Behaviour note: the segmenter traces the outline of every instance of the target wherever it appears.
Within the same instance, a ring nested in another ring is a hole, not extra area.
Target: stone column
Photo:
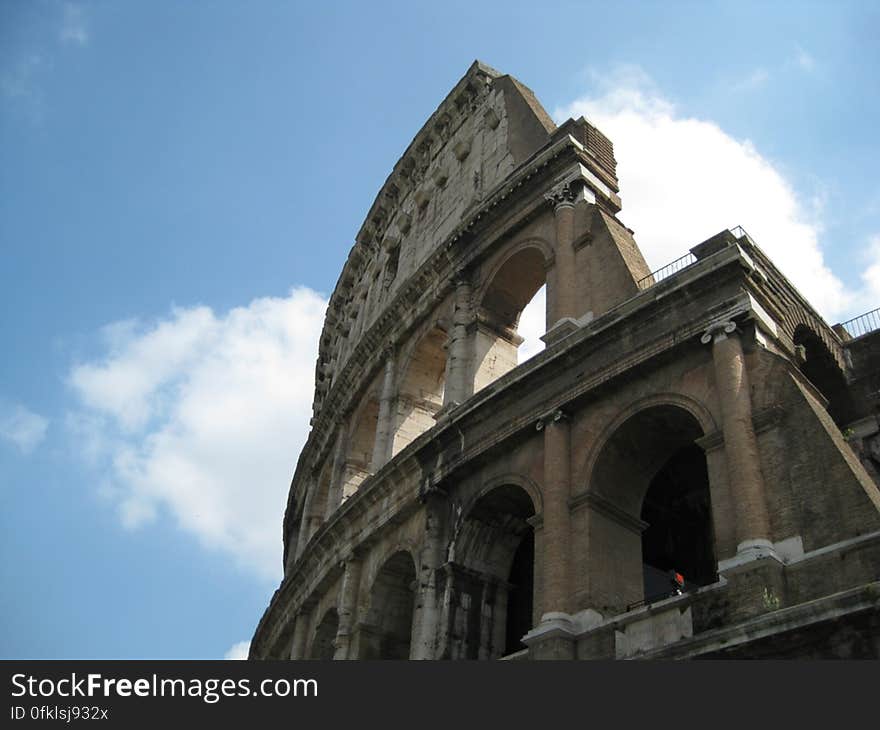
[[[570,522],[568,499],[570,492],[570,443],[569,424],[564,412],[557,410],[551,415],[541,420],[538,425],[544,430],[543,528],[544,532],[543,559],[543,614],[542,621],[567,612],[569,595],[569,570]]]
[[[542,595],[536,598],[541,607],[540,622],[521,639],[529,650],[529,658],[537,660],[570,660],[576,657],[576,639],[578,628],[570,613],[569,559],[571,531],[568,500],[570,492],[570,428],[565,416],[560,410],[540,420],[537,426],[545,431],[544,452],[543,512],[540,516],[540,526],[531,521],[536,528],[536,578],[538,574],[537,560],[540,559],[540,582],[543,587]]]
[[[389,348],[385,353],[385,361],[383,379],[380,397],[375,442],[371,462],[371,470],[374,474],[390,459],[390,445],[393,434],[393,422],[395,395],[395,359],[393,350]]]
[[[474,318],[471,287],[468,281],[463,278],[456,282],[454,301],[454,307],[447,354],[447,367],[443,407],[450,407],[463,402],[473,394],[473,369],[472,365],[473,351],[472,336],[470,332]]]
[[[716,385],[722,413],[722,427],[730,490],[735,512],[737,555],[759,557],[773,553],[759,453],[753,425],[749,383],[741,342],[734,322],[728,321],[712,325],[702,336],[701,341],[705,344],[711,343]]]
[[[489,660],[491,656],[493,634],[492,627],[492,611],[494,607],[493,599],[494,587],[494,577],[484,574],[481,578],[481,586],[479,596],[479,618],[480,622],[478,654],[478,660]]]
[[[426,521],[424,546],[421,553],[416,595],[418,623],[412,655],[412,659],[437,659],[438,630],[441,617],[441,600],[443,596],[445,581],[442,569],[446,561],[447,545],[447,533],[450,506],[446,494],[431,491],[425,498]]]
[[[346,560],[339,602],[337,609],[339,621],[335,644],[334,660],[350,659],[349,652],[351,636],[356,625],[358,597],[362,562],[357,555],[353,554]]]
[[[506,645],[507,621],[507,603],[510,586],[506,582],[498,581],[495,586],[495,590],[493,614],[493,628],[491,642],[493,652],[497,657],[504,656]]]
[[[549,192],[546,199],[553,205],[556,219],[555,264],[556,269],[555,284],[557,290],[554,296],[548,295],[548,301],[555,301],[555,311],[549,312],[548,323],[548,330],[557,325],[561,320],[577,318],[580,314],[577,310],[576,291],[575,252],[573,247],[574,237],[575,212],[574,208],[575,194],[567,183]]]
[[[290,659],[295,660],[300,660],[305,659],[305,648],[308,632],[310,620],[310,610],[304,605],[299,611],[296,616],[290,653]]]

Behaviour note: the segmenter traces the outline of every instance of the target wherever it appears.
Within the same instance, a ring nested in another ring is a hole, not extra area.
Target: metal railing
[[[877,308],[840,324],[852,338],[860,337],[876,330],[880,329],[880,308]]]
[[[686,594],[691,592],[691,590],[684,591],[680,590],[676,590],[659,593],[651,596],[644,599],[627,604],[626,608],[626,612],[664,600]]]
[[[697,258],[691,251],[637,281],[638,290],[645,290],[666,278],[686,268],[696,262]],[[736,226],[728,230],[736,240],[746,239],[750,244],[755,245],[754,241],[745,230],[742,226]]]
[[[684,269],[697,261],[693,253],[689,252],[683,256],[640,279],[637,283],[639,290],[645,290],[662,280]]]
[[[738,225],[730,229],[729,230],[737,240],[744,238],[754,245],[754,241],[745,230],[743,227]]]

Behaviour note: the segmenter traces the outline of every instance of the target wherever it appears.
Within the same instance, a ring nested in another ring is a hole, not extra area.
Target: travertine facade
[[[528,88],[476,62],[415,137],[375,199],[333,293],[319,347],[312,431],[299,459],[284,520],[285,575],[250,644],[252,658],[596,658],[880,655],[880,435],[880,334],[829,327],[742,230],[724,231],[691,249],[690,257],[652,275],[620,213],[613,144],[584,118],[555,126]],[[546,351],[517,366],[518,316],[537,291],[546,284]],[[681,594],[671,591],[675,572],[685,579]]]

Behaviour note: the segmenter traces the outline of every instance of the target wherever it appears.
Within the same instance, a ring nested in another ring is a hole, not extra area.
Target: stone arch
[[[447,566],[447,617],[445,659],[494,659],[523,648],[519,641],[532,628],[534,620],[534,583],[535,555],[534,531],[531,520],[537,513],[532,495],[539,493],[534,484],[520,478],[513,478],[526,486],[499,478],[483,486],[462,511],[450,545]]]
[[[303,515],[301,532],[305,545],[318,530],[327,517],[329,499],[330,501],[331,463],[325,463],[315,479],[311,483],[303,505]]]
[[[532,502],[534,514],[539,515],[543,513],[543,497],[539,485],[531,478],[523,474],[511,472],[507,472],[493,477],[483,483],[480,487],[462,506],[462,514],[467,514],[478,501],[490,492],[499,487],[510,485],[518,487],[526,493]]]
[[[372,461],[378,425],[379,401],[375,394],[371,389],[367,394],[352,415],[348,436],[348,443],[342,477],[341,501],[344,501],[357,491],[360,485],[372,472]]]
[[[323,615],[315,630],[312,640],[309,655],[309,659],[328,660],[332,660],[334,655],[335,649],[334,643],[338,630],[339,620],[336,608],[330,607]]]
[[[800,371],[821,394],[825,398],[827,410],[838,427],[843,427],[855,418],[857,412],[848,388],[845,373],[825,341],[815,330],[802,324],[795,327],[792,338],[795,346],[795,360]]]
[[[366,573],[363,580],[363,584],[371,585],[375,580],[385,563],[397,553],[406,553],[418,569],[418,551],[416,546],[411,540],[404,536],[400,535],[396,539],[392,539],[382,545],[382,549],[374,553],[368,564],[372,566]]]
[[[589,490],[590,476],[593,471],[597,458],[610,437],[623,423],[638,412],[654,406],[670,405],[686,410],[698,423],[704,435],[712,434],[719,430],[715,418],[707,406],[693,398],[684,394],[671,392],[662,392],[643,397],[631,402],[618,412],[612,420],[604,427],[588,453],[582,469],[577,472],[584,476],[583,490]]]
[[[474,345],[474,392],[478,391],[510,370],[518,364],[518,349],[523,340],[518,330],[521,314],[546,283],[546,273],[549,257],[541,239],[527,239],[505,252],[504,256],[493,268],[478,291],[474,300],[476,307],[476,335]]]
[[[443,405],[447,366],[446,361],[447,333],[441,322],[433,322],[412,345],[399,372],[391,450],[392,456],[399,452],[421,434],[435,425],[435,417]]]
[[[808,332],[817,340],[821,342],[830,358],[834,360],[838,368],[842,373],[846,372],[847,366],[844,350],[836,333],[813,313],[795,304],[785,315],[783,321],[783,330],[797,347],[796,338],[803,337],[803,333]]]
[[[707,460],[699,442],[715,424],[706,410],[690,399],[667,394],[643,399],[623,410],[604,432],[589,462],[587,489],[578,500],[589,508],[586,551],[591,605],[602,612],[618,613],[637,603],[668,597],[673,586],[668,578],[673,570],[684,575],[687,589],[717,581],[717,565],[713,514]]]
[[[530,249],[537,251],[541,258],[541,264],[544,272],[553,264],[555,257],[552,244],[540,237],[529,237],[504,248],[503,252],[497,255],[483,278],[481,285],[475,291],[475,299],[480,302],[485,296],[493,281],[499,272],[511,259],[525,250]]]
[[[359,627],[359,659],[409,659],[411,651],[416,599],[415,593],[416,573],[416,564],[410,551],[405,549],[398,549],[382,561],[371,582],[368,607],[364,618]]]

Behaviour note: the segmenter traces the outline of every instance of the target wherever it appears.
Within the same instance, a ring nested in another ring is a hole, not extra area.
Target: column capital
[[[727,338],[727,335],[731,334],[736,331],[737,327],[735,322],[728,320],[723,320],[711,324],[702,335],[700,339],[702,344],[707,344],[721,341]]]
[[[383,359],[387,362],[391,361],[392,363],[396,355],[396,346],[392,344],[386,344],[382,349],[381,354]]]
[[[547,426],[565,421],[568,419],[568,415],[561,409],[555,409],[555,410],[539,418],[536,424],[536,431],[542,431]]]
[[[573,207],[576,196],[575,192],[568,181],[557,184],[553,187],[545,194],[545,198],[553,207],[555,211],[568,207],[569,208]]]
[[[339,567],[344,570],[361,562],[366,554],[366,550],[361,546],[359,545],[353,548],[339,561]]]

